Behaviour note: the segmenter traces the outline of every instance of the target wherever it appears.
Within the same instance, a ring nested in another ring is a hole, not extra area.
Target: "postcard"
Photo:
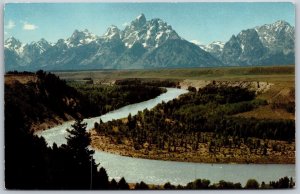
[[[130,2],[109,2],[69,3],[5,3],[4,8],[4,59],[5,73],[4,77],[5,143],[5,185],[7,189],[28,190],[154,190],[173,189],[178,190],[193,189],[291,189],[295,187],[295,130],[295,4],[287,2],[188,2],[146,2],[142,3]]]

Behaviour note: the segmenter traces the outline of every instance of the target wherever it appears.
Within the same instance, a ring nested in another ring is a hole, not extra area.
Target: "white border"
[[[299,111],[297,111],[298,104],[300,97],[299,98],[300,93],[298,84],[300,80],[298,75],[300,70],[299,63],[299,51],[300,41],[299,37],[300,27],[297,22],[297,19],[299,15],[299,1],[295,0],[244,0],[246,1],[238,0],[195,0],[141,0],[137,1],[121,0],[86,0],[88,1],[80,0],[0,0],[0,46],[0,88],[1,86],[0,95],[0,139],[1,137],[0,160],[1,163],[0,168],[0,194],[9,192],[13,194],[16,193],[30,193],[34,192],[43,193],[54,193],[54,191],[7,191],[4,186],[4,67],[3,48],[4,44],[3,23],[3,19],[4,3],[26,3],[51,2],[56,3],[75,2],[79,3],[80,2],[84,3],[93,2],[134,2],[138,3],[145,2],[291,2],[295,4],[296,12],[295,21],[296,37],[295,41],[296,73],[295,71],[296,77],[296,119],[296,131],[299,130]],[[299,168],[298,170],[299,162],[298,158],[299,154],[299,146],[300,134],[296,132],[296,189],[288,190],[256,190],[258,191],[248,190],[216,190],[201,191],[199,190],[193,191],[189,191],[185,190],[181,191],[177,190],[173,191],[151,191],[149,192],[162,193],[175,193],[197,192],[220,193],[224,194],[239,193],[278,193],[300,193],[299,174]],[[88,192],[115,193],[124,193],[128,191],[55,191],[55,193],[84,193]],[[146,193],[146,191],[130,191],[131,192]]]

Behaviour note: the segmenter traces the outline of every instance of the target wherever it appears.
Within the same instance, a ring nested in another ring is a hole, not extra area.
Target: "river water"
[[[264,165],[258,164],[210,164],[168,161],[152,160],[127,157],[100,151],[95,151],[94,157],[96,162],[105,168],[110,178],[120,179],[118,178],[123,177],[129,182],[138,182],[143,181],[149,184],[162,184],[167,182],[184,185],[198,178],[207,179],[214,183],[222,180],[234,182],[240,182],[244,186],[248,179],[253,178],[260,182],[265,181],[266,183],[286,176],[295,178],[295,165],[277,164],[268,164]],[[167,102],[187,92],[187,90],[172,88],[167,88],[167,92],[153,99],[146,101],[126,106],[98,117],[83,119],[87,124],[87,129],[89,130],[93,128],[95,122],[99,122],[100,118],[105,122],[114,119],[118,119],[127,117],[129,113],[135,115],[146,108],[151,109],[163,101]],[[49,145],[51,145],[55,142],[58,145],[65,143],[67,134],[66,129],[71,127],[74,121],[71,121],[44,131],[37,132],[37,136],[43,136]]]

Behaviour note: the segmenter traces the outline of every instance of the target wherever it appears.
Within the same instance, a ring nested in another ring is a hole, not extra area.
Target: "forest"
[[[126,105],[143,101],[153,98],[165,92],[165,89],[152,86],[136,85],[107,86],[86,84],[74,82],[68,83],[52,73],[48,73],[41,70],[35,73],[29,72],[9,72],[7,76],[19,76],[28,77],[30,76],[34,78],[25,84],[15,80],[10,84],[5,84],[5,101],[7,106],[14,106],[21,110],[21,113],[28,122],[23,124],[30,124],[29,128],[33,128],[31,125],[45,123],[52,121],[59,125],[57,117],[65,121],[72,119],[76,119],[81,117],[85,118],[94,116],[98,116]],[[14,112],[7,112],[7,114],[11,114]],[[42,129],[33,129],[37,131]]]
[[[285,177],[278,180],[260,184],[255,180],[250,179],[244,187],[239,183],[234,183],[223,181],[211,184],[209,180],[201,179],[196,180],[184,186],[167,183],[157,186],[148,185],[144,182],[136,183],[127,183],[124,177],[119,180],[109,179],[105,169],[100,167],[101,164],[96,164],[93,158],[94,151],[88,149],[91,143],[91,135],[85,131],[86,124],[81,121],[83,117],[92,116],[97,111],[109,111],[106,109],[96,108],[92,111],[86,108],[99,103],[99,99],[106,95],[111,95],[114,91],[122,91],[123,87],[131,88],[134,92],[140,86],[133,86],[129,84],[125,84],[115,90],[111,90],[98,94],[103,90],[88,85],[81,89],[80,85],[72,87],[54,74],[39,71],[34,74],[36,81],[30,81],[26,84],[15,81],[10,84],[5,84],[5,188],[10,189],[49,189],[56,190],[67,189],[71,190],[106,189],[114,190],[139,189],[252,189],[293,188],[295,184],[293,179]],[[166,142],[171,141],[166,133],[162,133],[161,139],[157,138],[157,135],[147,132],[146,127],[142,129],[140,136],[136,134],[143,124],[142,119],[149,122],[148,128],[155,124],[160,134],[164,124],[168,131],[179,135],[177,125],[173,119],[178,118],[179,126],[185,127],[186,133],[196,134],[198,129],[196,124],[202,120],[195,120],[197,112],[180,110],[184,105],[191,108],[193,102],[200,106],[201,104],[187,97],[174,100],[169,103],[163,103],[152,111],[146,110],[135,116],[128,115],[128,121],[126,125],[118,124],[124,127],[119,131],[127,130],[130,137],[134,137],[138,147],[147,139],[144,135],[149,135],[149,141],[160,142],[159,146],[163,146],[161,140],[167,138]],[[30,126],[36,122],[42,121],[54,115],[63,117],[67,114],[76,118],[76,122],[68,132],[67,143],[60,146],[47,144],[44,138],[35,136]],[[228,117],[238,107],[249,109],[265,102],[255,100],[251,92],[234,89],[246,102],[241,102],[233,96],[229,97],[221,88],[212,90],[223,95],[215,99],[209,98],[201,103],[211,106],[215,103],[224,107],[217,111],[225,111]],[[280,121],[274,126],[265,121],[260,127],[268,125],[277,129],[276,133],[269,132],[264,136],[281,139],[279,133],[285,134],[282,138],[290,141],[294,141],[294,134],[286,133],[285,129],[276,128],[279,124],[288,129],[294,126],[294,122]],[[97,130],[108,134],[112,134],[110,127],[120,121],[114,121],[106,124],[102,123],[98,124]],[[239,138],[251,134],[260,136],[258,129],[239,134],[237,129],[228,129],[227,135],[236,134]],[[145,86],[148,91],[157,95],[164,91],[153,86]],[[232,123],[217,123],[218,125],[231,126],[237,122],[243,124],[239,119],[232,118]],[[187,95],[206,95],[200,91],[194,91]],[[115,97],[124,99],[124,104],[128,103],[129,98],[124,97],[132,94],[126,94],[122,97]],[[152,95],[142,94],[138,100],[144,100]],[[90,97],[85,91],[99,91]],[[207,128],[209,132],[217,133],[221,137],[223,133]],[[184,122],[185,118],[189,118],[193,122],[189,124]],[[183,143],[189,139],[199,137],[195,135],[184,139]],[[121,137],[126,135],[118,132],[115,137]],[[106,103],[112,103],[111,99],[106,96]],[[26,76],[29,72],[17,73]],[[204,141],[213,141],[206,136]],[[209,121],[209,115],[202,117]],[[166,121],[161,123],[154,123],[159,120]],[[188,102],[180,105],[181,101]],[[246,103],[247,105],[239,104],[237,103]],[[119,106],[115,104],[112,108]]]
[[[215,162],[227,162],[251,163],[255,161],[249,161],[248,155],[251,154],[264,157],[264,161],[268,160],[268,155],[278,152],[284,153],[287,152],[291,154],[294,152],[294,144],[290,144],[295,141],[295,120],[265,119],[247,118],[234,116],[235,114],[248,111],[260,106],[268,104],[265,100],[255,98],[255,93],[245,88],[236,87],[216,86],[213,83],[203,88],[200,88],[197,92],[195,88],[189,88],[190,92],[177,99],[164,103],[160,104],[153,109],[141,111],[135,116],[129,115],[126,120],[115,120],[104,123],[100,120],[99,123],[95,123],[95,129],[98,135],[108,137],[113,144],[129,144],[134,150],[142,152],[146,158],[156,158],[147,156],[151,152],[157,152],[154,154],[175,153],[169,156],[174,158],[174,154],[192,153],[196,156],[203,146],[207,149],[207,153],[211,155],[220,154],[222,155],[221,161],[217,157]],[[237,152],[245,159],[232,158]],[[286,142],[279,145],[280,141]]]
[[[112,86],[100,85],[88,84],[84,84],[76,82],[70,82],[69,85],[74,88],[82,95],[83,99],[88,101],[89,106],[84,106],[86,110],[90,113],[91,116],[95,116],[100,115],[127,105],[148,100],[153,98],[167,91],[165,89],[150,85],[139,84],[135,84],[131,82],[123,83],[117,83]]]

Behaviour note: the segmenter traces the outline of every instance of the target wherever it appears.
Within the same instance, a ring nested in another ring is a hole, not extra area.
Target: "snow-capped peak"
[[[143,13],[139,15],[136,19],[131,22],[132,25],[136,27],[143,27],[141,26],[145,25],[146,21],[146,18],[144,14]]]
[[[276,44],[277,40],[286,39],[294,40],[294,36],[295,30],[293,26],[291,26],[288,22],[281,20],[279,20],[271,24],[266,24],[262,26],[259,26],[255,27],[255,29],[259,36],[259,38],[266,47],[271,48]]]
[[[119,39],[120,37],[120,30],[116,27],[118,26],[113,25],[109,27],[106,32],[102,37],[102,38],[111,40],[112,39]]]
[[[14,51],[18,54],[20,55],[23,51],[25,45],[23,44],[18,40],[13,37],[9,37],[9,38],[5,40],[4,45],[4,47],[12,51]]]
[[[285,26],[289,26],[291,25],[287,22],[283,20],[279,20],[277,21],[272,25],[275,25],[277,27]]]
[[[51,44],[43,38],[41,39],[37,42],[30,43],[39,49],[39,53],[41,54],[51,47],[53,45]]]
[[[255,27],[255,30],[259,32],[259,31],[264,30],[268,30],[277,32],[282,30],[285,29],[287,31],[291,29],[292,28],[293,28],[288,22],[281,20],[280,20],[276,21],[277,22],[271,24],[267,24],[260,26]]]
[[[144,48],[150,48],[157,47],[169,39],[181,39],[178,35],[172,28],[172,27],[162,20],[157,18],[153,19],[149,21],[146,21],[146,18],[144,14],[140,14],[136,19],[132,21],[130,25],[126,26],[121,36],[122,38],[123,43],[124,41],[126,47],[131,48],[133,44],[138,43],[142,44]]]
[[[213,42],[207,45],[199,45],[201,44],[197,45],[204,50],[210,52],[221,52],[223,50],[225,43],[221,41],[213,41]]]
[[[9,49],[14,49],[19,48],[22,44],[21,42],[13,37],[9,37],[9,38],[5,40],[4,47],[8,48]]]
[[[86,29],[83,31],[75,30],[70,38],[66,39],[65,42],[68,47],[74,47],[82,45],[87,44],[97,39],[97,37],[96,35],[91,33]]]
[[[139,20],[146,20],[145,16],[142,12],[136,19]]]

